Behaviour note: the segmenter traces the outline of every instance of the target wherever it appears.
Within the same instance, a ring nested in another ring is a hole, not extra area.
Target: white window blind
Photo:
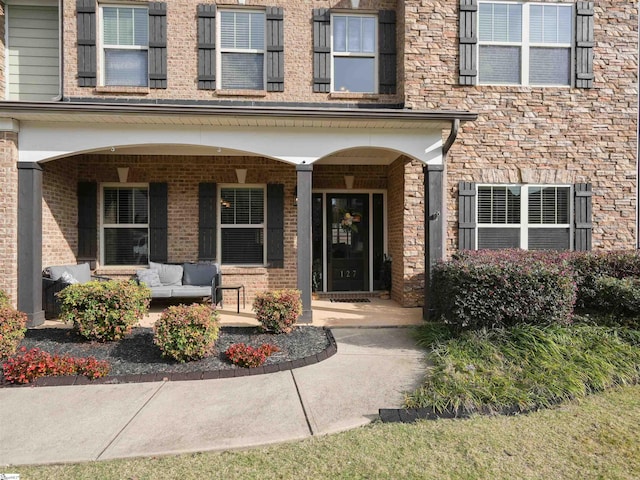
[[[478,54],[479,60],[479,83],[484,84],[562,85],[569,85],[571,81],[573,24],[573,6],[566,4],[544,4],[497,2],[482,2],[479,6],[478,24],[479,36]]]
[[[148,215],[149,210],[148,189],[141,187],[130,188],[126,187],[104,187],[103,192],[102,239],[102,252],[105,265],[144,265],[148,263]]]
[[[148,82],[148,8],[135,7],[103,6],[102,10],[103,78],[104,85],[111,86],[146,86]]]
[[[223,264],[254,264],[259,265],[264,263],[265,233],[265,188],[220,188],[221,258]]]
[[[264,90],[265,60],[265,26],[266,18],[264,12],[230,11],[220,11],[220,48],[221,80],[223,89],[241,89]]]

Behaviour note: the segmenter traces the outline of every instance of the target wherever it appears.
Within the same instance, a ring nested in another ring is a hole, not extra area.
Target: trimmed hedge
[[[302,313],[302,307],[301,294],[299,290],[291,289],[283,289],[263,292],[256,295],[253,305],[253,309],[260,324],[260,330],[277,334],[284,333],[290,333],[295,327],[298,318]]]
[[[147,313],[150,301],[150,291],[147,287],[139,285],[132,281],[123,281],[112,280],[103,282],[93,281],[82,284],[72,284],[56,294],[61,299],[61,310],[60,319],[66,322],[72,322],[76,331],[82,336],[90,340],[103,341],[110,341],[119,340],[129,333],[132,329]]]
[[[211,354],[219,333],[218,312],[208,304],[199,304],[195,303],[191,305],[183,305],[171,306],[163,311],[160,318],[154,325],[154,342],[160,349],[164,357],[172,358],[180,362],[199,360]]]
[[[530,252],[519,250],[467,251],[458,253],[449,261],[436,265],[433,274],[433,293],[435,313],[447,322],[460,328],[486,328],[507,327],[522,323],[535,324],[570,323],[576,296],[576,286],[571,268],[561,255],[544,252]]]

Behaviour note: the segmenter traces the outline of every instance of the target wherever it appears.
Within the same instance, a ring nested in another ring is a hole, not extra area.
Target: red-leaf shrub
[[[160,318],[154,325],[154,342],[160,349],[164,357],[170,357],[181,362],[201,359],[210,354],[219,333],[218,312],[211,305],[195,303],[189,306],[185,305],[171,306],[164,310]]]
[[[253,309],[259,322],[261,330],[276,333],[290,333],[294,328],[298,318],[302,313],[302,304],[300,291],[293,289],[282,289],[284,290],[267,291],[257,295],[253,303]]]
[[[26,331],[27,315],[16,310],[8,304],[0,304],[0,359],[8,357],[14,354],[19,344],[24,337]]]
[[[434,312],[450,323],[461,328],[483,328],[506,327],[521,323],[538,324],[556,323],[563,324],[570,323],[576,296],[576,286],[573,273],[565,254],[546,252],[533,252],[518,250],[506,250],[490,251],[459,252],[449,261],[434,266],[433,283]]]
[[[60,319],[66,322],[72,322],[76,331],[82,336],[90,340],[103,341],[110,341],[119,340],[129,333],[132,329],[144,316],[148,310],[150,299],[150,291],[147,287],[139,285],[132,281],[122,281],[112,280],[103,282],[93,281],[82,284],[74,284],[67,287],[57,294],[61,301],[61,310]]]
[[[230,361],[238,366],[248,368],[257,367],[263,365],[267,358],[273,354],[280,351],[278,347],[272,344],[263,344],[257,348],[241,343],[237,343],[230,346],[225,352],[225,354]]]
[[[74,375],[83,375],[91,379],[99,378],[107,375],[110,369],[109,364],[105,361],[100,361],[92,357],[84,358],[77,358],[65,355],[54,355],[36,348],[27,351],[26,347],[22,347],[19,354],[9,359],[3,363],[3,372],[6,381],[12,383],[27,384],[40,377]]]

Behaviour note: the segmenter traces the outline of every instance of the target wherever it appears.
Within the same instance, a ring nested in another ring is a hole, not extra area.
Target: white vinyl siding
[[[573,6],[568,4],[543,4],[508,2],[481,2],[479,6],[478,23],[479,31],[478,44],[479,84],[489,84],[562,86],[571,84],[572,62],[573,17]]]
[[[8,43],[8,80],[7,99],[12,100],[37,101],[50,101],[59,95],[60,85],[59,46],[59,24],[57,7],[8,5],[7,9]]]

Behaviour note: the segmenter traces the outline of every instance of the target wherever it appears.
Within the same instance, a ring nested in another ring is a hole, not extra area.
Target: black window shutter
[[[476,184],[469,182],[459,182],[459,195],[458,210],[459,220],[458,229],[459,243],[458,248],[461,250],[474,250],[476,242]]]
[[[283,7],[267,7],[266,11],[267,31],[267,91],[280,92],[284,91],[284,49],[283,20]]]
[[[96,86],[97,70],[96,66],[97,62],[96,57],[96,4],[95,0],[76,0],[77,29],[77,70],[78,86],[83,87],[91,87]]]
[[[459,85],[475,85],[477,81],[477,47],[478,0],[460,0],[459,25]]]
[[[379,11],[378,21],[379,39],[378,38],[379,48],[379,93],[384,94],[396,94],[396,18],[395,11],[391,10]]]
[[[216,256],[217,208],[217,187],[215,183],[199,183],[199,246],[198,259],[201,261],[216,261]]]
[[[78,214],[78,249],[77,260],[92,261],[97,260],[97,182],[79,182],[77,188]]]
[[[331,60],[330,37],[330,10],[325,8],[313,9],[313,91],[316,92],[326,93],[330,92],[331,76]]]
[[[216,90],[216,56],[215,52],[216,44],[216,31],[215,26],[216,8],[216,4],[201,4],[197,6],[198,22],[198,89],[205,90]]]
[[[156,262],[166,262],[168,259],[168,245],[167,241],[168,233],[168,220],[167,216],[168,204],[168,188],[167,183],[151,183],[149,186],[149,260]]]
[[[267,262],[270,267],[275,268],[284,268],[284,185],[280,184],[267,184]]]
[[[594,32],[594,2],[590,1],[578,1],[576,7],[576,88],[592,88],[594,76],[593,65],[593,53],[595,41]]]
[[[148,4],[149,22],[149,61],[149,87],[156,89],[167,89],[167,40],[166,11],[166,3],[162,2],[151,2]]]
[[[574,249],[577,251],[587,251],[592,249],[592,185],[588,183],[579,183],[574,185],[574,219],[575,223],[574,236]]]

